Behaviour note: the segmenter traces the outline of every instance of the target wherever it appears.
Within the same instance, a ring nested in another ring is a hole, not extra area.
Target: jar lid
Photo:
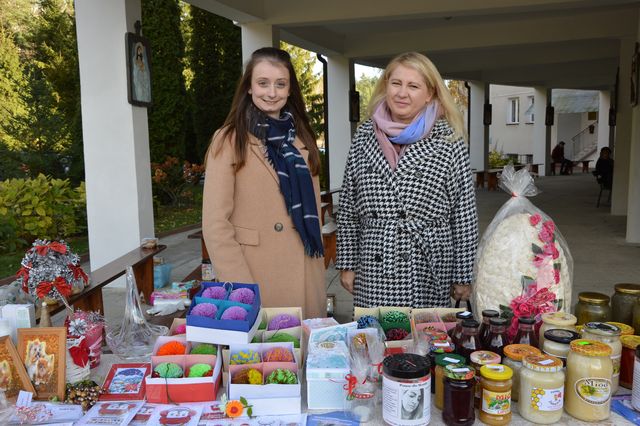
[[[634,328],[626,324],[618,322],[606,322],[606,324],[612,325],[618,327],[621,331],[621,336],[630,335],[634,335],[635,330],[634,329]]]
[[[480,351],[475,351],[470,354],[470,358],[471,362],[477,365],[498,364],[500,363],[501,359],[500,355],[491,351],[482,350]]]
[[[383,372],[390,376],[405,379],[415,379],[428,376],[430,372],[430,363],[427,357],[415,354],[407,353],[397,354],[387,356],[383,361]]]
[[[449,341],[445,339],[441,339],[443,340],[433,340],[430,344],[430,352],[435,353],[448,353],[453,352],[454,348],[454,345]]]
[[[474,319],[464,319],[462,323],[462,327],[478,328],[480,324],[479,323],[479,322]]]
[[[563,363],[560,359],[553,356],[546,355],[528,355],[523,358],[522,362],[523,366],[532,370],[542,372],[548,373],[561,371],[563,367]]]
[[[578,296],[579,301],[582,301],[587,303],[602,304],[608,304],[610,299],[607,295],[601,293],[593,292],[581,292]]]
[[[568,344],[572,341],[580,338],[580,334],[576,332],[570,330],[562,329],[549,329],[544,332],[544,338],[557,343]]]
[[[480,372],[481,376],[491,380],[509,380],[513,375],[513,370],[509,367],[505,365],[501,364],[490,364],[481,366]]]
[[[577,321],[577,317],[569,313],[561,312],[551,312],[542,314],[541,317],[543,322],[548,324],[560,326],[568,326],[575,325]]]
[[[620,337],[620,339],[623,346],[627,348],[633,349],[635,350],[640,344],[640,336],[630,335],[625,335]]]
[[[490,318],[489,322],[491,326],[492,325],[501,326],[506,326],[508,322],[508,320],[504,318],[496,317],[494,318]]]
[[[585,324],[584,323],[583,333],[586,332],[602,336],[613,337],[621,335],[621,329],[617,326],[606,323],[600,322],[590,322]]]
[[[640,284],[626,283],[617,283],[619,284],[615,284],[614,288],[616,292],[628,294],[640,295]]]
[[[462,311],[456,313],[456,319],[461,319],[461,320],[469,318],[473,318],[472,313],[468,311]]]
[[[504,354],[511,359],[515,361],[521,361],[524,356],[529,355],[541,355],[542,353],[539,349],[527,344],[511,344],[504,347]]]
[[[495,310],[487,309],[482,311],[482,316],[488,318],[494,318],[499,316],[499,312]]]
[[[519,317],[518,320],[519,323],[524,324],[532,325],[536,323],[535,317]]]
[[[597,357],[598,356],[610,356],[612,352],[612,348],[608,345],[604,343],[592,340],[584,339],[578,339],[570,342],[570,347],[571,351],[587,356]]]
[[[444,373],[446,377],[451,379],[458,380],[469,380],[475,377],[475,371],[471,368],[467,366],[462,366],[455,364],[450,364],[445,367],[445,371]]]
[[[436,365],[443,367],[450,364],[454,364],[459,366],[465,364],[465,357],[457,354],[452,354],[444,353],[436,356],[435,361],[436,359]]]

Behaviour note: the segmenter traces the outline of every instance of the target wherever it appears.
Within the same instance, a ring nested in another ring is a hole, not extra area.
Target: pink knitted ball
[[[299,326],[300,326],[300,320],[295,316],[289,314],[283,313],[285,314],[279,314],[273,317],[269,322],[268,326],[268,330],[277,330]]]
[[[247,311],[243,308],[239,306],[231,306],[222,313],[221,318],[223,320],[245,320],[247,316]]]
[[[224,300],[226,297],[226,290],[222,287],[216,286],[218,287],[209,287],[204,290],[202,294],[202,297],[215,299]]]
[[[185,334],[186,332],[186,324],[181,324],[177,326],[176,327],[173,332],[173,335]]]
[[[202,316],[211,318],[215,319],[218,310],[216,305],[209,303],[199,303],[191,310],[191,315]]]
[[[248,288],[239,288],[232,291],[229,296],[229,300],[249,305],[253,304],[255,296],[254,292]]]

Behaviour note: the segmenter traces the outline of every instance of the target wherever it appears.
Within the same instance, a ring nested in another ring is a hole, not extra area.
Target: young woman
[[[324,277],[323,248],[320,227],[319,174],[320,162],[314,135],[305,112],[301,91],[288,52],[274,48],[262,48],[253,53],[236,91],[230,111],[222,128],[215,133],[207,154],[203,207],[203,232],[217,280],[259,284],[263,307],[301,306],[305,317],[326,317],[326,291]]]

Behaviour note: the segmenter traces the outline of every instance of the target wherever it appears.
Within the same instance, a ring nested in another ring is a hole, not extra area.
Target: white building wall
[[[556,137],[552,139],[552,145],[554,146],[561,141],[565,141],[565,157],[569,159],[573,159],[572,138],[582,130],[582,113],[566,113],[564,114],[556,114],[555,120],[556,120],[554,127],[556,130]]]
[[[506,154],[533,154],[533,123],[527,123],[525,113],[529,106],[527,97],[535,95],[532,88],[496,85],[490,85],[490,102],[492,105],[492,119],[490,145],[490,151],[495,149]],[[519,120],[517,124],[508,124],[509,102],[511,98],[519,98]],[[534,116],[534,121],[538,118]],[[539,118],[544,120],[544,116]]]

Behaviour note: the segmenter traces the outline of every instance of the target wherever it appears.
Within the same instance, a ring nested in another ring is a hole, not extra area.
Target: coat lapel
[[[279,180],[274,167],[270,164],[263,147],[262,143],[258,139],[253,136],[251,136],[249,143],[251,154],[256,156],[261,164],[265,167],[271,176],[279,186]]]
[[[443,145],[434,142],[440,139],[445,138],[450,135],[452,131],[445,120],[437,120],[427,138],[421,140],[411,145],[400,159],[396,171],[398,175],[409,173],[414,169],[420,167],[430,159],[436,157],[441,148],[443,150]]]
[[[364,153],[368,159],[367,164],[379,174],[389,181],[391,180],[392,172],[391,168],[382,151],[379,146],[372,124],[371,123],[372,129],[370,132],[366,132],[367,138],[365,145]]]

